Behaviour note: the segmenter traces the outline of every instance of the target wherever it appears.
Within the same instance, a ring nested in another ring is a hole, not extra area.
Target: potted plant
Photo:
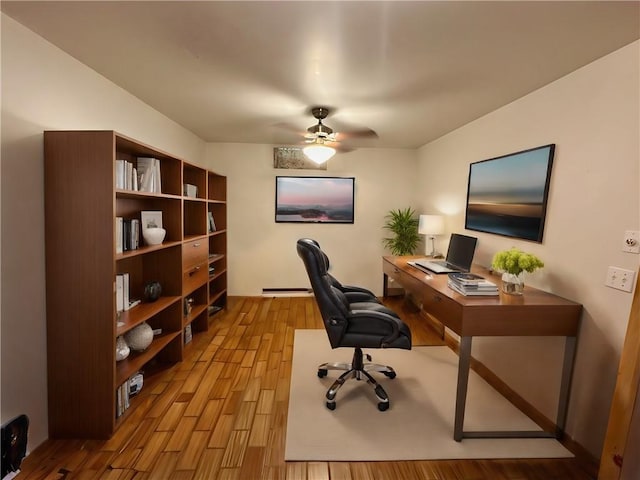
[[[418,225],[419,221],[411,207],[404,209],[391,210],[385,217],[387,219],[384,228],[390,231],[394,235],[383,239],[384,246],[390,250],[393,255],[409,255],[413,254],[418,245],[420,238],[418,231]]]
[[[524,284],[523,272],[532,272],[539,268],[545,267],[543,261],[535,255],[524,252],[514,247],[513,248],[496,253],[492,261],[492,268],[503,273],[502,278],[502,289],[505,293],[519,295],[523,294]]]

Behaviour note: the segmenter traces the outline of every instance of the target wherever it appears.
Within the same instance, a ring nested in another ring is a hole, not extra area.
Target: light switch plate
[[[609,287],[627,292],[631,292],[634,284],[635,272],[630,270],[623,269],[618,267],[612,266],[608,267],[607,276],[605,280],[605,285]]]

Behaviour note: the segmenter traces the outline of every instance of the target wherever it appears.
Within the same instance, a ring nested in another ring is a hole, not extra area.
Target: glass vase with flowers
[[[524,290],[524,272],[533,272],[538,269],[544,267],[543,261],[535,255],[524,252],[514,247],[513,248],[496,253],[492,261],[492,269],[503,272],[502,279],[502,292],[514,295],[522,295]]]

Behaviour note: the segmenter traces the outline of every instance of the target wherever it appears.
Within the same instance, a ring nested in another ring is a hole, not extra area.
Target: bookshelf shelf
[[[193,334],[207,330],[213,320],[207,313],[210,306],[225,308],[227,295],[226,272],[226,178],[113,131],[47,131],[44,135],[45,159],[45,218],[49,437],[108,439],[121,424],[127,410],[118,418],[118,397],[129,378],[139,372],[150,375],[182,360],[185,346],[185,328],[189,327]],[[116,218],[126,220],[125,230],[140,220],[142,211],[160,212],[166,236],[161,245],[145,245],[140,232],[138,245],[131,239],[128,251],[116,252],[122,222]],[[158,333],[144,352],[130,352],[127,359],[115,361],[116,339],[144,322]],[[159,282],[163,291],[155,302],[143,302],[118,313],[115,276],[127,277],[129,301],[145,298],[145,289],[152,282]],[[135,190],[145,179],[138,174],[138,167],[147,174],[146,192]],[[212,215],[219,230],[210,234],[208,226]],[[213,263],[218,274],[209,277],[208,270]],[[137,400],[134,396],[127,404],[135,408]],[[191,303],[190,313],[185,316],[185,305]]]
[[[121,312],[117,322],[123,325],[117,325],[116,330],[116,336],[122,335],[136,326],[148,320],[175,303],[181,301],[182,297],[178,296],[174,296],[170,297],[161,297],[153,303],[142,303],[129,310]]]
[[[116,379],[114,385],[114,389],[116,388],[134,374],[142,369],[150,360],[154,359],[173,341],[180,338],[181,332],[172,332],[169,334],[164,334],[155,338],[150,346],[144,352],[133,352],[124,360],[117,362],[116,375]]]

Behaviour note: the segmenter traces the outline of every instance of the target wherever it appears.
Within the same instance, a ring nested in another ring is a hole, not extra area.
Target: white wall
[[[378,294],[382,293],[381,255],[386,254],[381,241],[388,234],[382,227],[388,210],[413,206],[416,183],[416,155],[415,150],[389,149],[360,149],[344,154],[338,154],[330,160],[326,170],[293,170],[273,168],[273,145],[221,144],[209,144],[207,149],[208,167],[228,177],[228,241],[229,295],[260,295],[263,288],[291,288],[308,287],[309,283],[303,265],[296,252],[295,244],[298,238],[309,237],[317,239],[332,261],[332,273],[345,284],[356,284],[370,289]],[[297,224],[275,223],[275,178],[279,175],[322,176],[352,176],[356,178],[355,224]]]
[[[480,238],[475,261],[488,266],[495,252],[513,246],[535,253],[545,261],[545,268],[527,277],[529,284],[571,299],[584,305],[567,427],[568,433],[594,455],[600,457],[620,355],[633,295],[605,287],[603,283],[609,264],[637,271],[640,256],[621,252],[624,230],[640,230],[640,77],[639,73],[640,43],[635,42],[557,81],[419,149],[419,177],[430,175],[436,179],[435,188],[421,192],[418,204],[425,210],[447,212],[450,231],[464,231],[464,207],[469,163],[553,142],[556,148],[543,244],[539,244],[470,231],[465,232]],[[559,339],[537,338],[522,339],[508,338],[478,340],[472,353],[550,418],[555,419],[558,378],[563,344]]]
[[[1,224],[2,228],[1,383],[1,423],[23,412],[30,416],[29,449],[47,439],[46,338],[44,258],[43,139],[43,130],[68,129],[99,129],[114,130],[195,163],[202,161],[205,144],[197,137],[3,14],[1,18],[2,106]]]

